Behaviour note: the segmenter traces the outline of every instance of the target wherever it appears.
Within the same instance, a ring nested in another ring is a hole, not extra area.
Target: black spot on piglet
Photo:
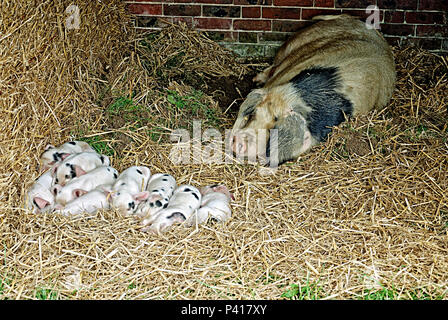
[[[157,200],[155,203],[156,206],[158,207],[162,207],[162,204],[160,200]]]
[[[186,189],[185,187],[184,192],[188,192],[193,191],[191,189],[187,188]]]
[[[67,142],[72,145],[76,145],[76,142],[72,141]]]
[[[104,156],[102,155],[101,154],[100,159],[102,163],[103,165],[104,163]]]
[[[137,173],[140,173],[138,174],[143,175],[142,171],[138,169],[136,169]]]
[[[198,200],[199,200],[199,197],[196,193],[192,192],[193,196]]]
[[[186,217],[180,212],[174,212],[174,213],[167,217],[167,219],[177,219],[175,220],[179,219],[183,221],[187,220],[186,219]]]

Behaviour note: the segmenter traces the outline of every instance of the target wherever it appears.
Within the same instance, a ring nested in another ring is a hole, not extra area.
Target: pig
[[[84,152],[96,152],[88,143],[81,141],[70,141],[65,143],[58,147],[48,144],[45,149],[40,158],[41,170],[44,171],[48,170],[54,164],[63,160],[67,157],[72,154]]]
[[[75,154],[69,156],[59,163],[57,163],[52,167],[52,171],[54,178],[54,184],[58,184],[63,186],[67,183],[74,178],[78,177],[85,174],[90,171],[100,166],[109,166],[110,162],[109,158],[105,155],[101,155],[97,153],[89,152],[83,152]]]
[[[230,202],[233,196],[229,191],[225,185],[210,185],[212,186],[207,186],[200,189],[201,195],[202,195],[201,206],[185,223],[186,226],[191,226],[197,223],[198,224],[204,223],[208,218],[209,216],[213,219],[219,222],[224,222],[231,218],[231,213]]]
[[[108,199],[110,195],[111,191],[111,185],[101,185],[94,189],[89,192],[82,190],[79,191],[79,196],[64,206],[60,204],[55,204],[55,211],[61,214],[68,216],[78,215],[82,213],[94,214],[101,209],[109,209],[110,207]]]
[[[28,191],[26,195],[25,203],[25,207],[30,210],[34,213],[42,213],[49,212],[53,209],[55,202],[54,196],[51,192],[50,189],[52,182],[52,175],[50,170],[48,170],[40,176],[31,187]]]
[[[85,174],[77,178],[70,181],[63,187],[60,184],[53,186],[52,190],[55,197],[55,202],[64,205],[69,202],[85,193],[90,191],[103,184],[108,185],[112,185],[118,177],[118,173],[117,170],[109,166],[100,166]]]
[[[144,201],[140,203],[135,213],[138,217],[144,217],[153,215],[162,209],[167,207],[169,200],[177,186],[176,183],[175,178],[169,174],[158,173],[151,176],[150,180],[149,180],[147,189],[149,192],[148,198]]]
[[[200,192],[196,187],[189,185],[182,185],[175,189],[167,207],[161,210],[154,215],[142,221],[143,226],[142,231],[152,233],[160,233],[165,231],[175,223],[181,223],[189,219],[200,206],[202,197]]]
[[[261,88],[254,89],[241,106],[227,143],[232,151],[237,157],[254,159],[259,158],[265,164],[273,166],[294,160],[314,146],[326,140],[332,129],[350,117],[365,113],[375,108],[383,108],[389,101],[393,92],[396,78],[395,65],[391,49],[377,30],[367,28],[365,23],[351,16],[345,14],[336,16],[319,16],[314,18],[319,21],[298,32],[279,49],[272,65],[253,79],[265,85]]]
[[[134,214],[140,202],[145,200],[149,197],[149,193],[146,188],[151,175],[150,168],[143,166],[132,166],[122,172],[114,184],[112,189],[113,191],[111,195],[111,203],[112,207],[118,208],[119,212],[125,216]]]

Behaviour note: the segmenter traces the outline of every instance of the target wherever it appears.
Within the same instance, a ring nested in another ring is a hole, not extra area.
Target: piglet
[[[117,170],[109,166],[100,166],[85,174],[77,178],[70,181],[64,186],[58,184],[52,187],[53,194],[55,195],[55,199],[56,203],[63,205],[84,194],[94,189],[100,185],[104,184],[108,185],[112,185],[118,177],[118,173]]]
[[[60,204],[55,205],[55,209],[57,212],[67,216],[77,215],[84,212],[89,214],[93,214],[102,209],[110,209],[108,198],[110,194],[111,190],[111,185],[101,185],[94,189],[89,192],[81,190],[82,195],[76,198],[64,206]]]
[[[131,215],[136,211],[138,204],[142,201],[148,199],[149,193],[146,189],[151,174],[149,168],[144,166],[132,166],[123,171],[115,182],[112,189],[113,191],[111,195],[111,203],[112,207],[118,208],[119,212],[124,215]]]
[[[174,192],[166,208],[161,210],[153,216],[143,220],[142,223],[145,227],[141,231],[153,233],[159,233],[164,231],[175,223],[181,223],[190,218],[193,213],[200,207],[201,201],[201,194],[198,189],[190,185],[180,185]]]
[[[220,222],[226,221],[231,218],[231,213],[230,202],[233,196],[229,191],[225,185],[213,185],[204,187],[200,190],[202,197],[201,203],[201,207],[185,222],[186,226],[191,226],[195,224],[200,224],[206,221],[209,216],[214,219]]]
[[[53,165],[58,162],[63,161],[67,157],[72,154],[84,152],[96,152],[88,143],[81,141],[70,141],[65,143],[58,147],[48,144],[45,149],[40,158],[41,170],[44,171],[48,169]]]
[[[52,210],[54,205],[54,197],[50,190],[52,179],[51,171],[48,170],[39,177],[31,187],[28,191],[26,195],[25,207],[30,210],[34,213],[44,212],[48,212]]]
[[[176,183],[175,178],[169,174],[159,173],[152,175],[148,183],[147,189],[149,193],[147,200],[140,203],[135,213],[138,217],[148,217],[153,215],[162,209],[167,207],[169,200],[177,186]]]
[[[85,174],[90,171],[100,166],[109,166],[110,162],[109,158],[105,155],[101,155],[97,153],[91,152],[83,152],[68,156],[66,159],[61,162],[55,164],[52,168],[54,179],[54,184],[59,184],[63,186],[68,182],[74,178],[78,177]]]

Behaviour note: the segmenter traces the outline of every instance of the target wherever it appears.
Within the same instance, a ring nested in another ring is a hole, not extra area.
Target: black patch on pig
[[[36,207],[40,209],[40,208],[35,200],[36,199],[33,199],[33,203]]]
[[[138,174],[143,175],[142,171],[138,169],[136,169],[137,173],[140,173]]]
[[[102,163],[103,165],[104,163],[104,156],[102,155],[101,154],[100,159]]]
[[[217,187],[220,185],[218,184],[213,184],[215,185],[211,185],[208,187],[213,188]]]
[[[179,212],[174,212],[174,213],[167,217],[167,219],[180,218],[183,220],[186,220],[186,218],[183,213]]]
[[[168,202],[164,204],[163,207],[164,209],[168,207]]]
[[[192,191],[193,196],[198,200],[199,200],[199,198],[197,194],[193,192]]]
[[[61,156],[59,152],[54,152],[52,156],[53,156],[53,160],[56,162],[59,161]]]
[[[67,142],[72,145],[76,145],[76,142],[72,141]]]
[[[167,179],[165,178],[163,178],[162,181],[167,181]]]
[[[135,203],[134,202],[130,202],[129,204],[128,202],[128,209],[131,210],[131,209],[134,210],[135,208]]]
[[[324,141],[332,130],[331,127],[336,126],[343,122],[345,119],[344,115],[351,116],[353,112],[353,105],[345,96],[335,91],[341,86],[341,81],[338,75],[338,68],[334,67],[314,67],[303,71],[290,80],[295,89],[300,95],[302,99],[312,110],[305,117],[307,121],[307,126],[313,137],[320,141]]]
[[[163,176],[169,176],[169,174],[163,174]]]
[[[117,179],[118,177],[117,173],[114,173],[113,177],[114,175],[114,179]]]
[[[156,206],[158,207],[162,207],[162,202],[159,200],[158,199],[155,203]]]
[[[188,192],[193,191],[191,189],[187,188],[186,188],[182,191],[184,192]]]

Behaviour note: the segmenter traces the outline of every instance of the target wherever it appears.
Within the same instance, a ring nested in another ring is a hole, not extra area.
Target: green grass
[[[57,300],[59,299],[58,295],[59,296],[58,292],[48,288],[37,288],[35,292],[35,298],[37,298],[39,300]]]
[[[110,147],[106,141],[102,140],[101,136],[95,136],[85,137],[86,136],[78,138],[78,140],[83,141],[87,143],[96,151],[101,154],[103,154],[109,156],[114,156],[115,152],[114,152],[113,148]]]
[[[293,300],[317,300],[323,298],[322,292],[322,288],[319,287],[317,283],[310,283],[308,280],[305,285],[290,284],[289,289],[282,293],[281,297],[284,297]]]

